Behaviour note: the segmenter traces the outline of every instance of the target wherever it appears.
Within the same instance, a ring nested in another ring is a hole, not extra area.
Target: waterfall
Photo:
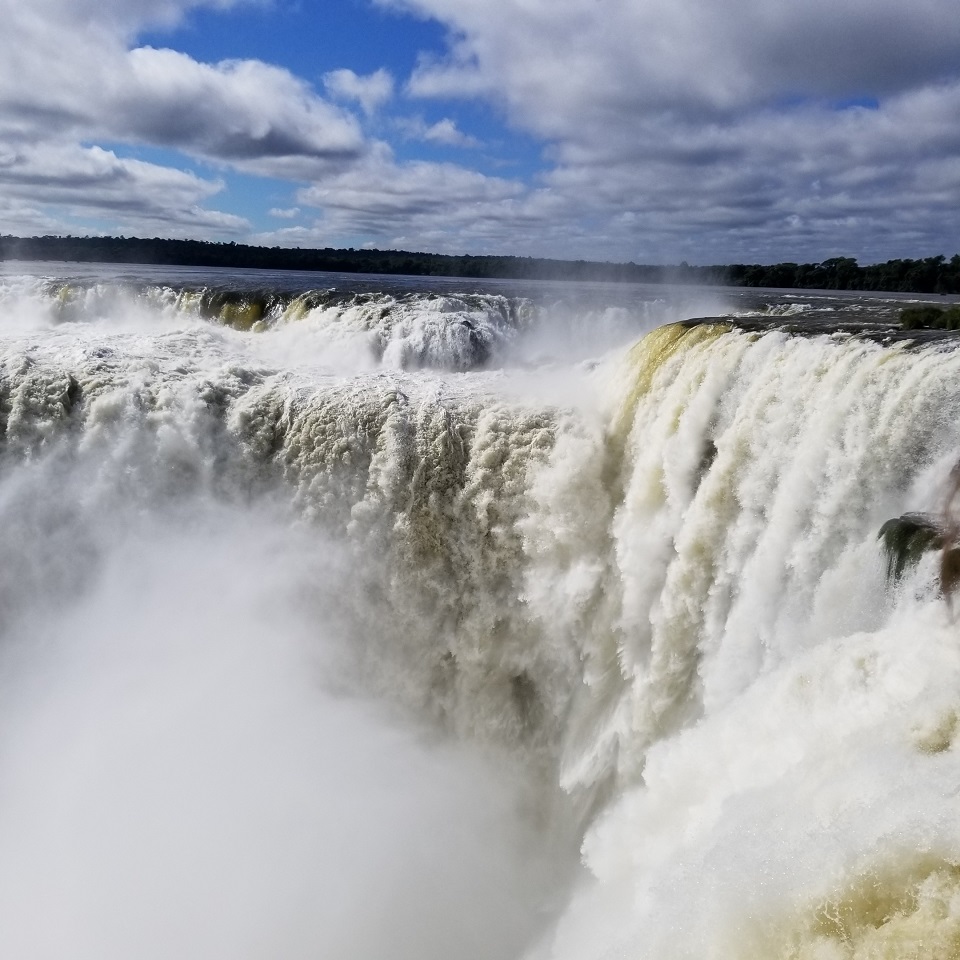
[[[960,449],[960,356],[948,339],[924,343],[798,325],[825,312],[816,301],[736,309],[697,323],[668,323],[690,304],[594,305],[587,315],[599,334],[589,361],[581,308],[495,292],[221,290],[153,283],[71,281],[10,277],[0,294],[8,325],[0,343],[0,631],[0,814],[0,842],[14,851],[0,870],[0,945],[14,956],[54,957],[73,942],[77,956],[307,956],[448,955],[571,958],[937,958],[960,953],[960,821],[955,817],[960,671],[956,624],[935,547],[891,568],[878,532],[889,519],[943,509]],[[48,908],[63,933],[37,931]],[[336,825],[367,838],[351,846]],[[330,920],[341,900],[350,922]],[[365,914],[386,917],[378,934]]]

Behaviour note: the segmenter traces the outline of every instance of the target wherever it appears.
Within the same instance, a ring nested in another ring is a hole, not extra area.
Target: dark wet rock
[[[79,383],[73,375],[68,375],[66,386],[60,398],[60,401],[66,413],[70,413],[82,400],[82,389]]]
[[[935,344],[950,348],[960,345],[960,331],[948,329],[905,329],[896,318],[874,318],[864,319],[838,310],[834,312],[819,312],[815,315],[803,314],[786,317],[736,316],[719,316],[691,318],[680,322],[682,326],[691,327],[707,324],[726,324],[732,329],[761,334],[778,332],[807,337],[824,336],[867,340],[885,345],[902,344],[921,346]]]
[[[890,579],[897,580],[918,563],[924,553],[934,551],[942,552],[940,576],[942,588],[951,591],[960,579],[960,545],[957,541],[957,530],[947,526],[942,518],[936,515],[924,513],[908,513],[883,523],[878,535],[887,558],[887,574]]]
[[[718,452],[714,439],[708,438],[704,442],[701,457],[696,476],[698,485],[701,483],[715,460]]]

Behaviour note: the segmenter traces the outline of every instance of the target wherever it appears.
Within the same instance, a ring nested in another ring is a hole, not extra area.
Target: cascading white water
[[[555,957],[886,958],[957,956],[960,945],[960,829],[955,810],[960,770],[953,742],[960,702],[960,630],[937,591],[936,555],[929,555],[899,586],[888,584],[876,534],[885,519],[909,509],[938,509],[960,444],[956,387],[960,356],[951,351],[890,348],[854,340],[747,335],[703,327],[657,331],[635,348],[630,376],[642,395],[630,394],[623,460],[618,462],[623,492],[611,511],[607,570],[596,569],[607,620],[608,646],[585,651],[597,660],[585,723],[564,763],[567,787],[617,772],[620,782],[605,812],[588,830],[583,855],[593,877],[577,894],[555,937]]]
[[[890,583],[877,533],[884,521],[910,510],[938,510],[960,448],[960,352],[840,336],[745,332],[724,323],[662,326],[628,346],[672,308],[593,306],[604,355],[582,364],[580,328],[566,321],[550,348],[549,318],[576,312],[493,294],[292,294],[239,319],[234,296],[215,318],[173,285],[76,285],[9,278],[0,372],[4,546],[0,584],[0,851],[0,952],[20,957],[89,956],[397,956],[723,958],[943,958],[960,954],[960,772],[952,739],[960,716],[960,630],[939,593],[934,553]],[[814,298],[764,306],[766,316],[818,314]],[[575,830],[582,831],[585,872],[572,869]],[[570,899],[553,927],[560,887]]]

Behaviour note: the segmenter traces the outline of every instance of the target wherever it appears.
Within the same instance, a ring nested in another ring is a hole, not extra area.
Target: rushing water
[[[960,450],[960,354],[949,339],[920,345],[882,335],[904,298],[602,285],[556,285],[7,263],[0,287],[0,956],[24,960],[160,958],[391,958],[721,960],[946,960],[960,956],[960,627],[940,588],[936,550],[892,580],[877,532],[890,517],[942,509]],[[770,318],[829,332],[840,318],[872,325],[873,336],[779,331]],[[673,322],[706,315],[745,319],[684,326]]]

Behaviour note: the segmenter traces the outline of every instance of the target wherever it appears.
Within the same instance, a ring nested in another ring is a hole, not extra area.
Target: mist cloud
[[[350,956],[367,960],[451,955],[466,943],[471,956],[489,960],[516,955],[537,927],[541,902],[557,867],[516,812],[523,785],[509,770],[451,746],[431,746],[384,711],[343,694],[333,585],[348,576],[336,547],[249,508],[233,513],[201,500],[185,525],[166,517],[112,531],[116,501],[80,507],[96,547],[72,593],[52,590],[59,568],[77,565],[37,550],[38,569],[18,570],[7,557],[3,583],[22,587],[32,573],[46,582],[0,648],[0,774],[6,787],[0,797],[0,954],[6,957],[68,957],[85,960]],[[39,504],[77,495],[68,481],[31,490]]]

